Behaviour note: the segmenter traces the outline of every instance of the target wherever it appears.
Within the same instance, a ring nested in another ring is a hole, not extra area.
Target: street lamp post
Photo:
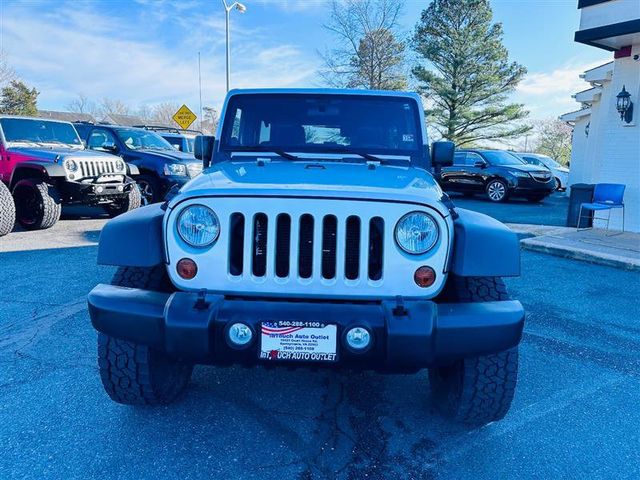
[[[242,13],[246,13],[246,6],[239,2],[235,2],[229,6],[226,0],[222,0],[225,9],[226,19],[226,91],[228,92],[230,88],[230,14],[231,10],[235,9]]]

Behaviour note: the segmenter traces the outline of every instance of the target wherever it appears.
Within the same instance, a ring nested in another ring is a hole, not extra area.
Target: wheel
[[[10,233],[13,229],[15,222],[15,206],[13,198],[8,188],[0,180],[0,237]]]
[[[502,202],[507,200],[508,196],[508,188],[505,182],[498,179],[494,179],[489,182],[486,187],[486,192],[489,199],[494,202]]]
[[[25,229],[30,230],[46,229],[51,227],[59,220],[62,209],[60,195],[55,187],[40,180],[36,179],[23,179],[18,182],[13,189],[13,193],[16,209],[16,218],[19,224]]]
[[[136,179],[141,195],[141,204],[146,205],[158,202],[162,200],[160,192],[160,185],[158,179],[152,175],[139,175]]]
[[[546,197],[547,196],[529,196],[531,197],[527,197],[527,199],[529,202],[536,203],[542,202]]]
[[[124,340],[118,339],[99,332],[98,337],[98,363],[102,384],[109,397],[116,402],[129,405],[152,405],[167,404],[175,401],[188,385],[194,365],[183,360],[174,358],[147,346]],[[114,285],[165,292],[170,292],[175,290],[168,278],[164,264],[149,268],[129,267],[120,267],[111,280]]]
[[[459,360],[450,365],[431,368],[429,374],[433,402],[440,411],[447,416],[464,423],[480,425],[502,419],[509,410],[515,391],[517,381],[518,359],[518,349],[516,347],[507,351]],[[471,302],[481,302],[503,300],[508,300],[509,296],[502,279],[495,277],[462,277],[450,276],[445,293],[446,301]]]
[[[140,191],[137,185],[133,185],[127,196],[123,199],[114,202],[105,206],[105,209],[111,218],[115,217],[121,214],[135,209],[141,206],[142,199]]]

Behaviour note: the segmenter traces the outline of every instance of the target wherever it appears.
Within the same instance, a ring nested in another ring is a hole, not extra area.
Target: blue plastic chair
[[[607,220],[606,230],[608,235],[611,210],[621,208],[622,210],[622,230],[619,234],[624,233],[624,205],[623,200],[625,188],[625,184],[617,184],[603,183],[595,185],[593,198],[591,203],[585,203],[581,204],[580,209],[577,229],[580,230],[579,228],[583,210],[592,211],[594,220]],[[597,218],[594,212],[608,210],[608,218]]]

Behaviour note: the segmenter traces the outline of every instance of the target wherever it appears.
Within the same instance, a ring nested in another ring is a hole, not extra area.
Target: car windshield
[[[186,138],[186,145],[189,153],[193,153],[194,151],[195,138]]]
[[[516,166],[525,164],[525,162],[516,156],[508,152],[504,151],[483,151],[482,154],[489,163],[493,165],[502,166],[507,166],[511,165]]]
[[[150,131],[139,129],[116,129],[117,136],[126,146],[128,148],[132,150],[143,150],[147,149],[156,150],[166,150],[175,151],[175,149],[172,145],[159,135]]]
[[[21,143],[41,145],[44,144],[64,145],[76,148],[83,148],[82,143],[76,131],[72,125],[68,123],[38,119],[6,118],[2,118],[0,121],[5,140],[10,143]]]
[[[539,158],[543,164],[544,164],[548,167],[556,168],[560,168],[563,166],[550,157],[549,157],[545,155],[538,155],[537,158]]]
[[[230,97],[223,127],[221,148],[225,151],[259,151],[309,153],[360,153],[397,156],[418,156],[422,142],[418,104],[412,98],[386,96],[310,94],[241,94]]]

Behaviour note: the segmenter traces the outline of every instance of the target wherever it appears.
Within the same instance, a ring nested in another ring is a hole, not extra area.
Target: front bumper
[[[188,359],[194,362],[221,365],[240,364],[251,365],[268,361],[260,360],[260,335],[256,334],[250,347],[239,350],[227,344],[227,326],[240,321],[250,326],[254,332],[261,332],[261,322],[274,320],[317,321],[336,324],[338,332],[338,361],[334,363],[305,363],[309,366],[343,367],[389,371],[415,371],[422,368],[450,363],[457,359],[500,352],[516,346],[521,338],[525,314],[519,301],[502,301],[481,303],[437,304],[431,301],[407,301],[401,306],[395,301],[372,303],[305,302],[235,299],[217,295],[207,295],[203,298],[197,294],[181,292],[168,294],[101,284],[95,287],[87,297],[92,325],[99,331],[110,336],[146,345],[174,356]],[[355,353],[344,345],[344,333],[352,326],[366,327],[373,335],[373,345],[365,352]],[[288,365],[296,362],[278,362]]]
[[[81,182],[65,181],[62,185],[62,193],[66,200],[66,203],[79,203],[92,205],[105,203],[109,203],[115,200],[119,200],[127,197],[131,189],[135,188],[135,181],[129,177],[125,177],[123,182],[115,181],[99,181],[99,177],[89,182]]]
[[[555,191],[555,180],[553,177],[547,182],[541,182],[537,181],[532,178],[518,178],[514,180],[510,186],[512,196],[513,195],[521,195],[525,196],[530,195],[549,195]]]

